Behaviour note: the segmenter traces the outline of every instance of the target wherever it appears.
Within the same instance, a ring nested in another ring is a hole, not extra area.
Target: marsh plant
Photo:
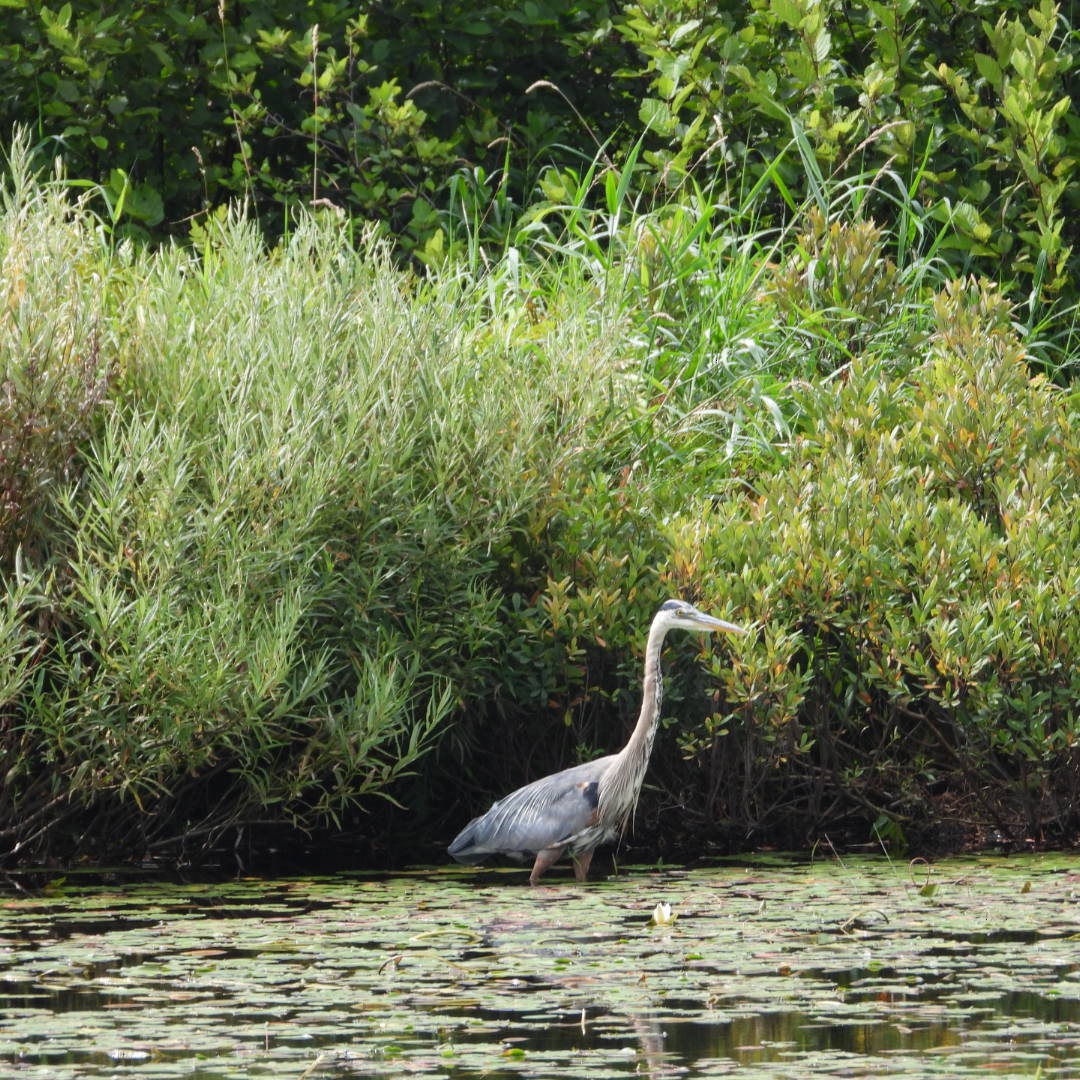
[[[1080,789],[1080,679],[1076,663],[1080,632],[1072,601],[1079,587],[1076,514],[1080,457],[1071,395],[1031,372],[1001,296],[985,282],[955,281],[932,302],[936,324],[921,362],[899,377],[875,362],[853,364],[845,377],[806,388],[803,427],[783,469],[760,479],[749,498],[722,500],[705,522],[682,522],[675,531],[676,562],[684,579],[727,590],[763,623],[763,645],[713,669],[726,700],[739,703],[732,717],[716,717],[687,749],[709,756],[707,805],[716,820],[764,823],[798,804],[824,829],[851,813],[868,817],[896,837],[918,832],[930,805],[970,836],[975,821],[1001,835],[1043,836],[1069,826]]]
[[[5,858],[168,853],[190,859],[260,823],[380,838],[386,818],[363,813],[380,801],[409,802],[408,836],[448,836],[491,795],[621,745],[638,706],[640,653],[651,612],[675,594],[755,629],[745,640],[672,658],[666,725],[638,818],[639,844],[692,829],[696,846],[776,839],[805,844],[827,830],[904,839],[954,821],[964,837],[1066,838],[1077,823],[1077,457],[1069,328],[1036,334],[991,282],[950,277],[935,255],[942,240],[914,198],[891,229],[875,212],[902,189],[892,174],[822,188],[782,229],[759,221],[753,198],[733,206],[693,182],[651,209],[633,194],[638,155],[546,175],[534,206],[510,222],[498,247],[470,226],[420,272],[404,268],[384,242],[327,207],[297,216],[273,246],[239,209],[203,218],[186,246],[138,247],[91,211],[101,196],[29,174],[18,144],[10,159],[0,234],[0,342],[4,350],[0,640],[0,850]]]
[[[307,218],[273,252],[238,214],[208,225],[197,249],[113,249],[81,208],[25,182],[7,201],[3,251],[9,386],[34,362],[43,380],[62,385],[78,347],[90,348],[112,378],[106,400],[85,403],[87,378],[81,366],[71,378],[83,395],[51,402],[80,435],[73,461],[68,426],[35,435],[53,454],[66,453],[63,470],[33,441],[13,444],[22,473],[38,469],[32,492],[49,503],[41,542],[28,544],[12,525],[3,538],[21,551],[18,571],[5,575],[3,741],[6,778],[0,802],[6,846],[31,845],[59,827],[129,853],[182,837],[193,845],[241,822],[281,817],[298,824],[333,821],[364,796],[390,793],[393,780],[416,766],[453,710],[483,695],[496,676],[502,599],[492,576],[510,536],[544,492],[597,401],[610,395],[604,330],[580,309],[538,329],[513,288],[448,274],[419,281],[394,268],[384,247],[362,236],[344,240],[337,217]],[[85,304],[54,299],[71,250],[80,253]],[[35,277],[22,284],[20,254],[27,229],[50,239],[38,247]],[[20,340],[61,343],[22,358],[15,347]]]
[[[59,189],[33,184],[25,169],[16,168],[2,191],[0,262],[0,568],[11,570],[19,546],[41,558],[48,541],[42,519],[55,485],[73,477],[79,448],[87,438],[107,396],[112,372],[109,359],[113,352],[102,292],[112,270],[88,217],[74,223],[80,213]]]

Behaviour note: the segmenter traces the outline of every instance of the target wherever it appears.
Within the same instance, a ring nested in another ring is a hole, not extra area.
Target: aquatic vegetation
[[[992,1064],[997,1074],[1068,1077],[1080,1069],[1080,858],[1046,857],[953,860],[930,867],[874,860],[796,864],[781,859],[730,862],[691,871],[632,869],[583,893],[568,882],[527,890],[523,871],[420,870],[392,877],[368,875],[187,885],[140,883],[79,884],[76,880],[0,900],[0,1069],[58,1078],[123,1075],[135,1077],[384,1076],[721,1075],[752,1064],[758,1077],[857,1075],[888,1070],[889,1076],[981,1075]],[[669,908],[679,919],[655,925],[654,912]]]

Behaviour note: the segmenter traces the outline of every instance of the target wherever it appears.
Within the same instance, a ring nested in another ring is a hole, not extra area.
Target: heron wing
[[[493,853],[522,858],[533,855],[542,849],[565,845],[577,834],[596,825],[600,782],[613,758],[609,756],[569,768],[520,788],[496,802],[486,813],[474,819],[462,831],[449,847],[448,853],[460,862],[476,863]]]

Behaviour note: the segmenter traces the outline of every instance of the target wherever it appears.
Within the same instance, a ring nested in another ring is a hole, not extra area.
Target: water
[[[916,870],[884,860],[733,862],[687,872],[638,868],[581,887],[553,876],[551,886],[528,889],[523,871],[418,870],[394,876],[364,875],[183,885],[142,882],[97,885],[68,882],[0,899],[0,1077],[77,1077],[186,1078],[406,1076],[436,1077],[675,1076],[980,1076],[1080,1076],[1080,857],[956,859]],[[650,919],[658,902],[670,903],[675,921],[657,927]]]

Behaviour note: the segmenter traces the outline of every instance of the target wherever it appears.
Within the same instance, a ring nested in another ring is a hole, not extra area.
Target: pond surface
[[[0,1077],[212,1078],[398,1076],[458,1078],[752,1076],[770,1078],[897,1076],[1080,1077],[1080,856],[975,857],[928,865],[850,858],[812,863],[745,858],[691,871],[632,867],[581,888],[552,871],[549,886],[528,889],[525,871],[419,870],[391,876],[357,875],[185,885],[150,883],[80,885],[76,877],[28,893],[0,895]]]

